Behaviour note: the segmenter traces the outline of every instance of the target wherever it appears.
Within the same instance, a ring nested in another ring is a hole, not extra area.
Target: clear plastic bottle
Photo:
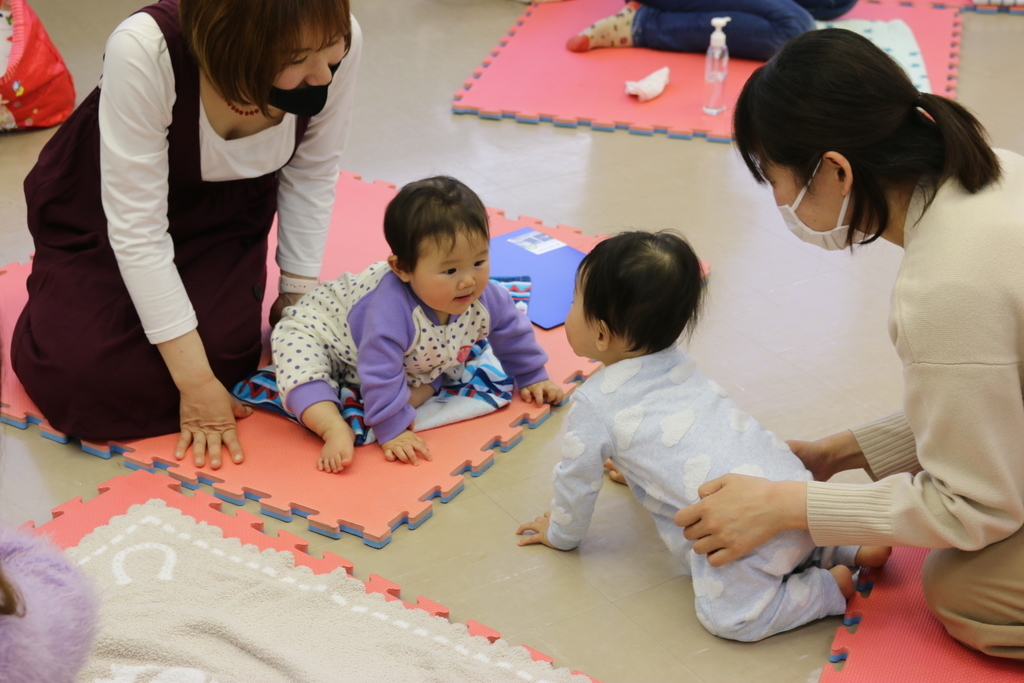
[[[731,17],[716,17],[710,22],[715,29],[711,36],[710,44],[706,54],[704,113],[710,115],[718,115],[725,111],[725,83],[728,73],[728,49],[726,45],[726,38],[723,29],[727,23],[731,21]]]

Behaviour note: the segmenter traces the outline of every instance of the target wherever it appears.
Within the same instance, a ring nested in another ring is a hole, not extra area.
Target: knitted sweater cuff
[[[807,486],[807,505],[808,527],[816,546],[863,545],[893,545],[893,528],[891,520],[891,513],[893,506],[892,493],[886,481],[873,484],[849,484],[809,482]]]
[[[915,473],[922,470],[917,458],[915,437],[903,412],[898,412],[874,421],[855,427],[852,431],[870,466],[870,473],[874,479],[879,480],[896,473],[906,472]]]

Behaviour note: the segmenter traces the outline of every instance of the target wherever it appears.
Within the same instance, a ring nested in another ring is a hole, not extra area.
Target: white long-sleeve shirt
[[[174,339],[197,328],[197,319],[174,263],[174,249],[168,230],[168,130],[176,97],[174,72],[162,31],[150,14],[138,13],[125,20],[107,40],[99,107],[101,187],[109,237],[121,273],[150,342],[155,344]],[[351,48],[334,76],[324,111],[312,118],[300,146],[295,150],[296,115],[286,114],[280,124],[243,139],[224,140],[212,128],[200,103],[199,139],[202,180],[211,182],[255,178],[279,169],[277,264],[284,270],[301,276],[318,277],[332,210],[341,156],[351,123],[356,72],[359,64],[362,40],[359,26],[353,17]]]

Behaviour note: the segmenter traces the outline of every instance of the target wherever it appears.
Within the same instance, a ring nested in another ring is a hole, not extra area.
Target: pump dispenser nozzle
[[[711,36],[710,47],[723,47],[726,43],[726,38],[723,30],[727,23],[731,21],[731,17],[716,17],[711,20],[711,24],[715,29]]]

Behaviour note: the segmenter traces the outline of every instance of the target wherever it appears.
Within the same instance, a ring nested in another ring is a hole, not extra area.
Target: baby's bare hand
[[[521,389],[521,396],[524,401],[538,405],[546,403],[558,404],[564,399],[564,393],[563,389],[549,380],[544,380],[527,386]]]
[[[398,460],[418,466],[418,458],[421,457],[429,462],[433,460],[425,441],[418,435],[410,430],[406,430],[396,437],[382,444],[385,456],[388,461]]]
[[[522,536],[517,545],[523,546],[533,544],[542,544],[552,548],[557,549],[550,541],[547,534],[550,524],[551,511],[546,511],[543,516],[538,516],[534,521],[523,524],[517,529],[516,534]],[[526,532],[534,532],[531,534],[526,534]]]

